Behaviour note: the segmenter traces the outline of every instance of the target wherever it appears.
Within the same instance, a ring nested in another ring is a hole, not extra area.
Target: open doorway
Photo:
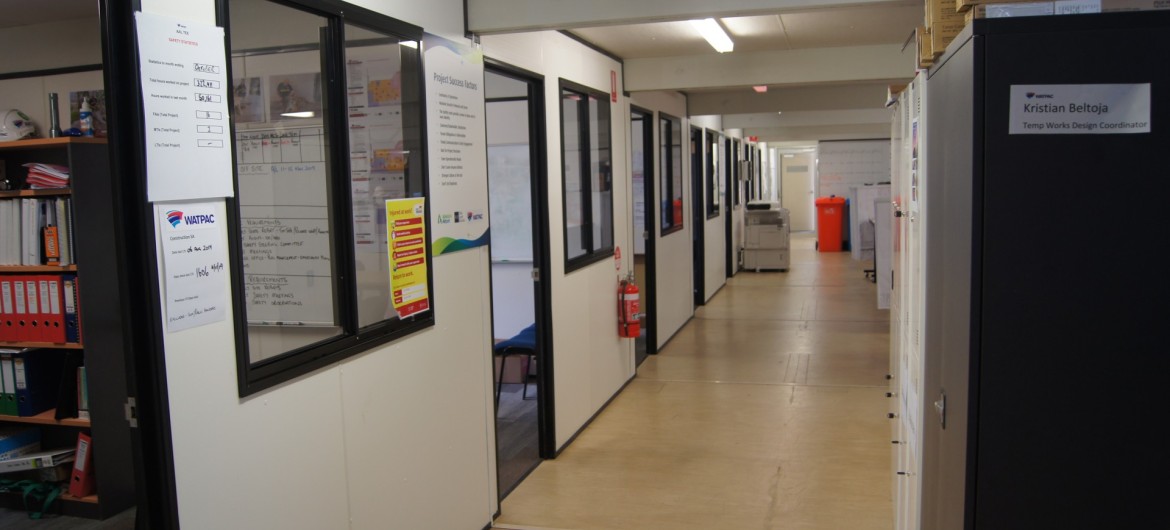
[[[501,500],[510,492],[545,458],[554,456],[552,391],[551,310],[548,283],[541,281],[549,269],[545,168],[543,84],[539,76],[490,61],[485,68],[485,98],[487,131],[489,196],[491,223],[491,253],[493,353],[495,385],[498,482]]]
[[[658,202],[655,197],[654,142],[654,114],[650,111],[631,106],[630,123],[631,173],[632,177],[634,262],[635,284],[642,286],[641,321],[641,332],[635,343],[635,356],[636,366],[641,364],[648,354],[657,353],[655,306],[656,296],[655,213]],[[669,207],[663,203],[664,215],[674,216],[671,212],[675,206],[672,201]],[[660,134],[667,138],[670,132],[664,129]],[[663,196],[670,196],[668,188],[663,188]],[[664,160],[659,164],[669,164],[669,160]]]

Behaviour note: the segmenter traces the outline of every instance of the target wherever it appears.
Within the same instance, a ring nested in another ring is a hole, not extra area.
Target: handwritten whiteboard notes
[[[248,320],[250,324],[303,325],[335,325],[328,197],[322,126],[312,127],[237,131],[236,138],[240,199],[241,231]]]

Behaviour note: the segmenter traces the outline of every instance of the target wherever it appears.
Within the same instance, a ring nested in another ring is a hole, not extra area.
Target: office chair
[[[529,367],[536,358],[536,350],[535,324],[531,324],[510,338],[493,345],[493,355],[501,358],[501,363],[495,396],[497,409],[498,407],[502,386],[502,382],[508,358],[516,356],[527,356],[529,360]],[[526,369],[524,376],[522,399],[530,399],[527,395],[529,376]]]

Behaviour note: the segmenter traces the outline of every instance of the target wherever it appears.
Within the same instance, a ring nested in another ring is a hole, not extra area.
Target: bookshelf
[[[11,424],[35,425],[40,429],[43,449],[74,446],[79,432],[86,432],[93,438],[93,463],[98,492],[81,498],[73,497],[64,490],[59,502],[60,514],[99,519],[114,516],[135,504],[134,476],[131,431],[123,409],[128,393],[127,338],[120,308],[129,281],[121,277],[119,259],[126,259],[118,247],[117,212],[119,193],[110,174],[106,139],[66,137],[0,143],[0,161],[9,180],[26,174],[23,164],[33,162],[55,164],[70,168],[70,188],[0,191],[0,201],[34,199],[50,201],[68,199],[72,221],[71,263],[63,265],[0,265],[0,278],[77,276],[76,303],[80,335],[71,342],[35,340],[2,340],[0,348],[81,351],[86,369],[90,418],[56,418],[55,408],[28,416],[0,415],[0,425]],[[18,494],[1,494],[0,507],[23,511],[23,502]]]

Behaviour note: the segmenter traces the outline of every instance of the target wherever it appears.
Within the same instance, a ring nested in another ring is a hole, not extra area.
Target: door
[[[692,196],[693,226],[693,269],[694,307],[705,305],[705,251],[704,228],[706,220],[707,199],[704,190],[705,186],[704,177],[704,137],[703,130],[692,126],[690,136]]]
[[[489,62],[485,68],[485,98],[488,151],[488,169],[491,236],[492,325],[496,346],[493,351],[496,402],[497,472],[501,500],[543,459],[554,456],[552,390],[551,309],[548,283],[540,281],[549,270],[544,133],[543,83],[538,76],[501,64]]]
[[[780,159],[782,207],[789,210],[790,215],[791,231],[811,231],[815,229],[815,222],[813,218],[813,198],[814,159],[811,153],[804,152],[782,154]]]
[[[631,106],[630,123],[630,140],[633,211],[634,271],[636,284],[641,287],[641,332],[635,342],[635,363],[639,366],[648,354],[656,353],[657,340],[655,311],[656,275],[655,245],[657,201],[655,191],[654,112]]]

